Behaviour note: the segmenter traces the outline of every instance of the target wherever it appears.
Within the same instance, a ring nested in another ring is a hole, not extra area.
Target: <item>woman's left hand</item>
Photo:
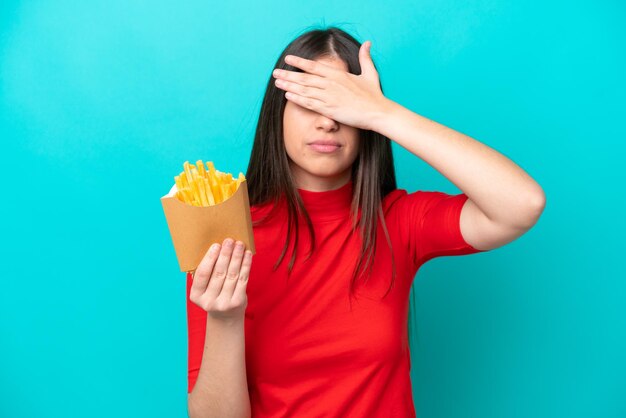
[[[285,56],[285,62],[304,71],[304,73],[277,69],[272,73],[276,79],[275,83],[278,88],[286,91],[286,98],[302,107],[315,111],[343,124],[366,130],[373,130],[373,123],[384,111],[385,107],[389,101],[383,94],[380,88],[379,77],[370,55],[371,42],[367,41],[361,45],[359,52],[359,60],[361,67],[361,74],[357,75],[314,61],[291,55]]]

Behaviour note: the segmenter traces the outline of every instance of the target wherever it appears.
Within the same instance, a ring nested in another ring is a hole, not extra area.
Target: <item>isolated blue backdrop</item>
[[[110,1],[1,2],[0,7],[0,165],[3,188],[0,222],[2,241],[0,306],[0,417],[181,417],[187,415],[185,277],[179,270],[159,199],[169,190],[184,161],[211,160],[221,171],[245,172],[263,93],[278,55],[287,43],[309,27],[340,26],[362,41],[369,40],[387,97],[420,114],[476,138],[511,158],[539,182],[548,196],[545,212],[533,230],[509,245],[484,254],[434,259],[423,267],[415,281],[417,323],[412,350],[414,399],[418,416],[433,418],[474,417],[626,417],[626,289],[623,259],[625,229],[623,179],[625,72],[625,7],[619,1],[541,2],[472,1],[314,2],[296,3],[138,2]],[[411,192],[420,189],[460,192],[454,185],[421,160],[394,144],[399,186]]]

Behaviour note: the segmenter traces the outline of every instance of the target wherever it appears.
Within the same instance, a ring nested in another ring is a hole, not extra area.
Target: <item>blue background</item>
[[[415,281],[417,322],[412,345],[412,376],[417,416],[433,418],[472,417],[626,417],[626,286],[623,260],[625,228],[623,179],[625,127],[625,7],[618,1],[543,2],[459,1],[330,2],[221,3],[110,1],[1,2],[0,9],[0,167],[4,189],[1,206],[0,369],[0,417],[90,417],[186,416],[187,384],[185,277],[178,267],[159,198],[168,192],[184,161],[210,160],[222,171],[245,173],[263,92],[277,57],[288,42],[310,27],[339,26],[362,42],[369,39],[386,96],[413,111],[477,139],[509,157],[535,178],[547,194],[547,207],[536,226],[515,242],[484,254],[434,259],[423,267]],[[399,188],[460,192],[438,172],[394,143]]]

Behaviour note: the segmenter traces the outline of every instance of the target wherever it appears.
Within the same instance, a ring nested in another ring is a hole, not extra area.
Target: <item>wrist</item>
[[[208,312],[207,318],[207,322],[213,327],[228,328],[235,328],[244,326],[245,319],[244,315],[231,317],[217,317]]]
[[[385,97],[383,97],[380,101],[376,109],[373,113],[370,119],[371,123],[370,130],[374,131],[383,135],[385,135],[385,127],[389,125],[389,121],[395,110],[398,105],[397,103]]]

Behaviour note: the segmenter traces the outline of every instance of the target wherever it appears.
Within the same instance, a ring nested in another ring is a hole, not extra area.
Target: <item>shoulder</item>
[[[286,209],[285,205],[281,202],[275,203],[270,201],[260,204],[250,206],[250,211],[252,222],[264,221],[264,223],[273,219],[277,217],[276,216],[281,210]]]
[[[384,213],[399,210],[425,211],[443,200],[450,199],[463,199],[464,195],[462,194],[458,195],[448,194],[444,192],[438,191],[419,190],[410,193],[404,189],[395,189],[387,194],[382,201],[382,205]]]
[[[390,192],[385,196],[383,198],[381,204],[382,204],[383,212],[386,214],[394,208],[396,208],[399,202],[407,196],[408,192],[403,189],[395,189]]]

